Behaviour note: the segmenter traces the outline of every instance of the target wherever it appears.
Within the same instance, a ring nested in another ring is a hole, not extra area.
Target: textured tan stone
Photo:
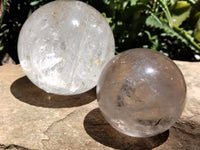
[[[105,121],[100,112],[96,100],[95,89],[83,94],[76,96],[60,96],[46,93],[32,84],[25,76],[19,65],[6,65],[0,67],[0,150],[9,149],[14,149],[23,150],[27,149],[54,150],[58,150],[95,149],[99,150],[104,149],[135,149],[141,150],[139,149],[172,150],[180,149],[187,150],[198,150],[200,143],[200,82],[199,78],[200,70],[200,63],[194,62],[183,62],[175,61],[181,69],[185,77],[188,89],[186,107],[179,121],[169,130],[159,135],[148,138],[135,138],[129,137],[120,133],[115,130]]]
[[[95,91],[93,90],[81,95],[68,97],[69,96],[60,96],[46,93],[31,83],[25,76],[19,65],[6,65],[0,67],[0,101],[1,99],[0,108],[0,143],[6,145],[14,144],[18,145],[32,149],[43,149],[43,144],[40,142],[44,139],[50,138],[46,135],[44,133],[53,123],[64,118],[69,114],[73,112],[79,106],[89,103],[95,99]]]

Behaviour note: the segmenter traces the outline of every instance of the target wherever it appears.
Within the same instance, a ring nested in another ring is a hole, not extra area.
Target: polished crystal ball
[[[38,9],[27,19],[20,32],[18,43],[18,53],[21,66],[30,80],[40,88],[48,92],[63,95],[70,95],[79,94],[89,90],[96,86],[100,74],[105,65],[114,55],[114,41],[113,34],[108,24],[105,19],[97,10],[85,3],[78,1],[54,1],[43,6]]]
[[[183,75],[174,62],[162,54],[158,52],[147,49],[131,49],[120,54],[115,57],[107,64],[103,70],[97,85],[97,98],[100,110],[105,118],[110,124],[113,127],[119,131],[127,135],[137,137],[147,137],[156,135],[165,131],[171,127],[180,116],[184,108],[186,92],[186,86]]]

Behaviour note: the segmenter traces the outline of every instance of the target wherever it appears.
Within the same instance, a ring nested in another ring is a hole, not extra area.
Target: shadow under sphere
[[[42,107],[57,108],[75,107],[87,104],[91,102],[96,99],[96,95],[95,88],[94,88],[91,90],[82,94],[69,96],[58,95],[54,94],[48,93],[34,85],[25,75],[24,77],[20,78],[13,82],[10,88],[12,94],[18,99],[23,102],[33,105]]]
[[[128,136],[119,132],[110,126],[107,122],[103,117],[99,109],[95,109],[91,111],[90,111],[85,118],[84,123],[84,127],[87,133],[94,139],[102,144],[117,149],[121,149],[126,150],[128,149],[133,150],[150,150],[164,143],[168,138],[169,134],[169,130],[168,130],[163,133],[156,136],[145,138],[137,138]]]

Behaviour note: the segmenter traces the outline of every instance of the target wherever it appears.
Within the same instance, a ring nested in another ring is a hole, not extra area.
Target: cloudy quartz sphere
[[[112,32],[108,24],[103,16],[99,12],[89,5],[79,1],[53,1],[41,7],[32,14],[27,20],[23,26],[20,33],[18,43],[18,53],[21,66],[30,80],[40,88],[48,92],[63,95],[70,95],[82,93],[91,89],[96,86],[100,73],[105,65],[114,55],[114,40]]]
[[[170,128],[173,124],[180,116],[184,108],[186,92],[186,85],[182,74],[178,67],[169,58],[158,52],[146,49],[133,49],[124,52],[118,55],[109,62],[104,69],[100,77],[97,87],[97,97],[100,109],[106,120],[116,129],[121,132],[130,136],[139,137],[147,137],[156,135],[165,131]]]

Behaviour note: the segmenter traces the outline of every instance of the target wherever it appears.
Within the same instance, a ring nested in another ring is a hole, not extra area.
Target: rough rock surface
[[[146,138],[135,138],[124,135],[113,129],[103,118],[98,108],[96,100],[95,89],[83,94],[75,96],[60,96],[46,93],[31,83],[25,76],[19,65],[5,65],[0,67],[0,150],[33,150],[37,149],[42,150],[61,150],[94,149],[98,150],[105,149],[121,149],[148,150],[152,149],[159,150],[175,150],[179,149],[184,150],[200,150],[200,144],[200,82],[199,78],[200,70],[200,62],[183,62],[175,61],[181,69],[185,77],[187,85],[187,99],[184,111],[181,117],[174,126],[167,131],[157,136]]]

